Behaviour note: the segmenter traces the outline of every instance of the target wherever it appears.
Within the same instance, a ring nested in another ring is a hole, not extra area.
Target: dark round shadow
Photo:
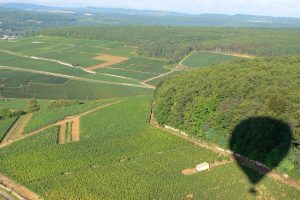
[[[256,195],[258,193],[256,189],[254,188],[250,188],[249,191],[249,193],[253,194],[251,195]]]
[[[254,117],[245,120],[241,122],[234,128],[230,141],[230,149],[234,152],[234,156],[236,160],[239,165],[243,170],[248,177],[252,184],[257,184],[264,176],[268,172],[279,165],[281,161],[285,158],[291,147],[292,141],[292,132],[290,126],[286,123],[280,120],[275,119],[267,117]],[[244,159],[244,156],[252,160],[260,162],[261,163],[252,163]],[[259,173],[249,168],[249,164],[254,168],[258,169]],[[259,164],[262,163],[268,167],[266,168]]]

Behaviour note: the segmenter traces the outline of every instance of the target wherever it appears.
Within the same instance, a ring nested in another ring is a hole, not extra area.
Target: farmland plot
[[[297,199],[300,192],[294,189],[266,177],[257,187],[258,197],[248,192],[251,185],[243,172],[233,163],[191,176],[185,176],[181,174],[182,169],[190,168],[202,162],[212,162],[217,159],[219,155],[157,129],[148,124],[151,97],[138,97],[128,99],[124,102],[103,109],[85,116],[81,120],[82,129],[80,142],[56,146],[57,126],[36,135],[32,136],[1,149],[0,166],[1,171],[30,188],[46,199],[75,199],[79,196],[84,199],[182,199],[192,195],[194,199],[255,199],[261,196],[276,199]]]
[[[236,56],[225,55],[216,53],[206,52],[195,52],[188,56],[182,63],[182,65],[193,68],[197,68],[206,67],[211,65],[218,64],[223,62],[230,61],[234,60],[241,59],[240,57]]]

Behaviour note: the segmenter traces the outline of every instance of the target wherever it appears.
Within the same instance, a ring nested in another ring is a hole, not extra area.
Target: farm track
[[[7,146],[13,143],[21,140],[30,136],[40,133],[40,132],[57,125],[63,125],[71,121],[75,122],[75,126],[74,129],[72,127],[72,140],[78,140],[79,142],[79,128],[80,120],[79,122],[80,117],[84,116],[101,109],[107,107],[123,102],[124,101],[118,101],[103,105],[98,107],[82,113],[74,116],[70,116],[65,119],[55,123],[39,129],[22,136],[13,141],[5,143],[0,144],[0,148],[6,147]],[[0,173],[0,183],[6,187],[7,188],[13,191],[25,199],[32,200],[40,200],[43,198],[38,195],[20,184],[17,183]],[[9,198],[5,196],[5,198],[10,200]],[[73,133],[74,130],[74,134]]]
[[[272,171],[266,167],[258,165],[256,162],[245,157],[232,153],[227,153],[229,152],[223,150],[215,145],[211,145],[201,141],[199,141],[195,139],[177,132],[164,128],[159,125],[154,118],[153,114],[151,115],[151,119],[150,121],[152,125],[161,130],[164,131],[181,138],[201,147],[214,152],[220,154],[230,157],[230,159],[235,160],[236,165],[238,163],[237,162],[251,169],[256,171],[261,174],[265,175],[278,181],[284,184],[288,185],[297,189],[300,190],[300,182],[285,177],[273,171]]]
[[[68,122],[72,122],[75,119],[79,117],[79,118],[101,109],[107,107],[123,102],[124,101],[120,101],[122,100],[114,102],[104,105],[100,106],[91,110],[78,114],[79,115],[70,116],[65,119],[54,123],[46,126],[42,128],[36,130],[26,134],[22,134],[22,136],[16,139],[15,140],[0,144],[0,148],[3,148],[7,146],[23,139],[39,133],[52,127],[57,126],[64,124]]]
[[[126,69],[122,68],[110,67],[106,67],[107,69],[120,70],[124,71],[133,72],[147,74],[154,74],[150,72],[146,72],[135,70]]]
[[[13,191],[23,198],[25,199],[32,200],[42,200],[42,197],[41,197],[37,194],[31,191],[25,187],[8,178],[2,174],[0,172],[0,180],[1,184]]]
[[[78,142],[80,139],[80,117],[76,117],[73,119],[72,126],[72,134],[71,138],[72,142]]]
[[[180,71],[180,67],[178,66],[175,67],[175,68],[168,72],[163,74],[161,74],[155,77],[153,77],[149,79],[143,81],[143,83],[146,83],[159,78],[169,75],[177,71]]]
[[[9,69],[19,71],[24,71],[33,73],[46,75],[63,78],[74,80],[84,81],[89,82],[100,83],[114,85],[119,85],[133,87],[146,88],[151,89],[155,89],[155,87],[147,84],[138,85],[134,84],[124,83],[120,83],[108,81],[96,80],[90,79],[67,75],[55,73],[42,71],[36,70],[26,69],[14,67],[6,66],[0,66],[0,69]]]
[[[32,114],[28,114],[20,117],[14,123],[7,133],[3,140],[0,144],[1,147],[1,144],[4,144],[11,141],[16,138],[21,137],[21,135],[23,132],[25,127],[31,118],[32,116]]]
[[[81,69],[82,70],[88,73],[95,74],[97,73],[92,70],[94,70],[100,68],[105,68],[122,62],[128,60],[128,58],[108,55],[101,55],[94,58],[95,59],[99,59],[100,61],[102,57],[105,62],[101,64],[86,68],[80,66],[78,67],[73,66],[72,64],[57,60],[54,59],[44,58],[33,56],[22,55],[15,52],[8,51],[6,50],[0,49],[0,52],[2,52],[16,56],[33,59],[34,60],[40,60],[52,62],[63,65],[68,67]],[[136,81],[140,83],[141,85],[140,87],[145,86],[143,87],[148,88],[155,89],[155,87],[144,82],[139,82],[139,80],[134,79],[126,77],[114,75],[112,74],[108,74],[98,73],[108,76],[119,78]],[[96,80],[88,79],[76,77],[75,76],[63,75],[64,76],[69,77],[71,79],[79,78],[80,80],[93,81],[98,81]],[[138,85],[124,83],[117,83],[119,84],[129,86],[140,86]],[[114,84],[117,82],[102,81],[98,80],[102,83]],[[49,72],[50,73],[46,75],[53,75],[51,76],[58,75],[62,75],[62,74],[53,73]],[[37,72],[39,70],[32,70],[33,73],[33,71]],[[6,66],[0,66],[0,68],[3,67],[8,67]],[[15,66],[14,68],[17,69]],[[18,69],[22,69],[20,68],[19,68]]]
[[[2,52],[12,55],[21,57],[25,58],[29,58],[35,60],[40,60],[52,62],[62,65],[73,68],[77,68],[82,70],[88,73],[92,73],[92,74],[95,72],[92,72],[88,70],[87,70],[83,67],[80,66],[78,67],[73,66],[72,64],[61,61],[54,59],[45,58],[33,56],[24,55],[14,52],[6,50],[0,49],[0,52]]]
[[[0,197],[1,197],[5,200],[16,200],[13,198],[5,192],[0,190]]]

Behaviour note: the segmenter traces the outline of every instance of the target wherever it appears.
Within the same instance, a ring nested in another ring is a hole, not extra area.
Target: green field
[[[125,77],[141,80],[145,80],[156,76],[158,74],[148,72],[138,71],[131,70],[131,71],[125,69],[111,68],[105,68],[101,69],[97,69],[97,72],[103,73],[112,74]]]
[[[86,100],[101,99],[118,97],[122,97],[139,95],[152,94],[154,90],[145,88],[135,87],[131,87],[119,85],[106,84],[102,83],[97,83],[81,81],[71,81],[66,84],[62,86],[51,85],[35,84],[30,84],[30,87],[23,88],[4,88],[3,92],[3,96],[10,98],[34,98],[32,97],[43,99],[75,99]]]
[[[30,121],[25,128],[24,132],[30,132],[46,126],[54,123],[60,120],[63,120],[65,117],[70,116],[76,115],[84,112],[112,102],[116,101],[117,100],[110,99],[108,100],[94,101],[82,102],[81,104],[77,105],[72,105],[64,107],[54,108],[49,107],[45,107],[39,110],[38,112],[34,113]]]
[[[165,73],[169,71],[166,66],[168,63],[167,61],[151,59],[147,58],[140,57],[136,57],[126,61],[125,61],[119,64],[113,65],[112,67],[125,69],[129,70],[133,70],[137,71],[146,72],[157,74]]]
[[[212,65],[234,60],[241,59],[241,58],[234,56],[225,55],[216,53],[204,52],[194,52],[183,61],[182,64],[185,66],[193,68],[198,68],[210,66]]]
[[[256,196],[248,192],[251,185],[241,170],[233,163],[191,176],[185,176],[181,174],[181,170],[194,167],[195,165],[205,161],[212,162],[218,159],[218,155],[181,139],[159,130],[148,124],[151,97],[129,98],[124,102],[103,109],[83,117],[81,121],[81,142],[62,145],[56,145],[57,127],[51,128],[37,135],[29,137],[4,148],[0,150],[0,171],[36,192],[46,199],[75,199],[79,196],[83,199],[183,199],[191,193],[195,199],[255,199],[262,195],[269,198],[282,199],[297,199],[300,194],[297,190],[281,184],[269,178],[265,178],[256,188],[259,192]]]
[[[227,199],[231,200],[250,199],[299,199],[300,191],[290,186],[266,176],[256,185],[252,185],[252,179],[261,175],[247,168],[244,172],[235,161],[227,163],[230,158],[205,147],[204,142],[227,149],[227,145],[235,126],[246,117],[264,115],[285,120],[291,125],[295,137],[299,142],[299,84],[299,56],[288,56],[260,59],[242,59],[241,57],[209,52],[218,49],[224,52],[236,52],[258,56],[277,55],[299,52],[297,45],[298,31],[284,30],[265,30],[196,28],[155,27],[108,27],[103,26],[95,28],[90,27],[46,30],[39,36],[24,37],[13,40],[0,40],[0,142],[8,131],[18,133],[9,142],[5,141],[0,146],[0,173],[42,196],[44,200],[69,199],[177,199]],[[299,146],[295,145],[281,162],[273,168],[274,172],[287,175],[295,180],[299,180]],[[160,125],[169,125],[186,132],[189,136],[203,142],[200,146],[164,131],[151,123],[152,115]],[[205,162],[211,163],[226,161],[223,165],[189,176],[182,175],[182,170],[194,168],[198,164]],[[107,62],[116,63],[113,56],[126,57],[125,61],[89,71],[87,68]],[[30,109],[31,98],[36,98],[40,108]],[[272,46],[269,38],[266,43],[261,43],[270,35],[279,40]],[[24,114],[30,122],[24,120],[19,129],[15,121],[18,117],[21,124]],[[249,40],[248,34],[260,36],[258,41]],[[101,54],[111,55],[103,58],[109,60],[97,60]],[[99,107],[97,111],[85,113]],[[250,192],[254,186],[257,192]],[[286,36],[280,34],[290,32]],[[34,133],[42,128],[42,132]]]
[[[0,121],[0,143],[3,140],[7,132],[16,120],[18,118],[14,117],[12,118],[1,120]]]
[[[0,49],[4,49],[21,54],[32,56],[36,56],[41,57],[63,61],[75,65],[79,65],[83,67],[87,67],[101,63],[101,61],[92,59],[99,54],[110,54],[130,57],[134,55],[134,49],[130,48],[126,48],[120,43],[112,41],[96,40],[73,39],[69,38],[59,37],[30,37],[28,38],[22,38],[14,42],[0,41]]]
[[[125,46],[121,43],[112,41],[78,39],[59,37],[43,37],[37,36],[33,37],[21,38],[12,42],[3,40],[0,41],[0,66],[6,66],[6,68],[0,68],[0,72],[1,95],[10,98],[38,98],[55,99],[59,98],[70,99],[91,99],[108,98],[148,94],[153,92],[147,88],[137,87],[142,85],[141,81],[149,79],[170,71],[167,60],[146,58],[137,55],[135,48]],[[93,59],[100,54],[105,54],[128,57],[128,60],[108,67],[103,69],[96,69],[94,74],[83,70],[87,67],[106,62],[104,61]],[[58,62],[64,62],[73,65],[73,67],[67,66]],[[42,59],[52,59],[46,60],[35,59],[36,56]],[[83,81],[76,80],[81,78]],[[76,79],[71,81],[69,79]]]

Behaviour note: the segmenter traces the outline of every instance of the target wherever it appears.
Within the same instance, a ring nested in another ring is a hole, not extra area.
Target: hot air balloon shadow
[[[261,181],[268,172],[277,167],[280,163],[286,156],[291,148],[292,140],[292,132],[290,126],[286,123],[280,120],[275,119],[268,117],[253,117],[242,121],[235,127],[232,133],[230,141],[230,148],[234,153],[234,157],[240,167],[245,173],[253,186],[249,191],[251,194],[256,194],[255,185]],[[258,173],[249,168],[249,165],[252,165],[252,168],[259,168],[260,173]],[[248,160],[244,159],[245,157],[250,159],[256,161],[256,164]],[[261,163],[268,167],[265,167],[259,163]]]

